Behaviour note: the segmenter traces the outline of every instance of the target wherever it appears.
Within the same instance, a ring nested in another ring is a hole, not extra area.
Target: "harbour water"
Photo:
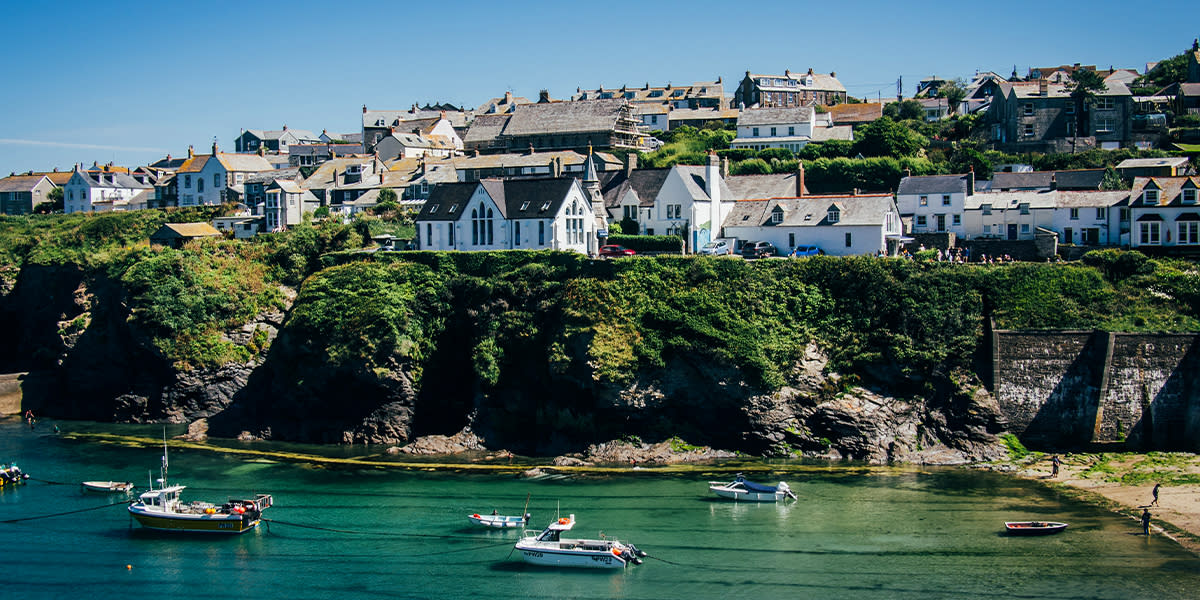
[[[276,505],[264,514],[274,522],[236,537],[178,537],[139,530],[121,504],[100,507],[121,498],[82,493],[77,483],[86,480],[128,480],[145,489],[152,468],[156,474],[162,449],[73,439],[53,433],[45,422],[33,433],[16,420],[0,421],[0,462],[15,461],[34,478],[27,485],[0,491],[0,536],[7,598],[246,598],[258,600],[320,598],[612,598],[645,599],[729,597],[930,599],[947,598],[1196,598],[1200,585],[1200,560],[1162,536],[1143,537],[1136,522],[1060,496],[1036,483],[996,474],[957,469],[811,470],[764,479],[786,479],[800,500],[777,505],[717,501],[707,494],[706,480],[730,478],[727,473],[665,476],[643,472],[530,480],[507,475],[340,468],[184,449],[171,449],[171,482],[185,484],[184,499],[218,501],[252,492],[273,493]],[[525,565],[511,550],[519,532],[471,529],[465,517],[472,513],[520,514],[528,494],[532,525],[540,528],[560,514],[575,513],[579,536],[604,535],[633,543],[650,554],[645,564],[620,571],[561,570]],[[1056,536],[1025,538],[1002,535],[1003,520],[1057,520],[1071,523],[1068,530]],[[154,437],[157,426],[87,425],[91,428]],[[86,426],[64,421],[63,432]],[[283,444],[256,444],[257,448],[285,448]]]

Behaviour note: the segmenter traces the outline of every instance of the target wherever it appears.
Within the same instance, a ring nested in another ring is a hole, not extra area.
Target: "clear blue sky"
[[[184,155],[189,144],[206,153],[214,138],[230,152],[239,130],[293,128],[347,132],[360,129],[361,106],[390,110],[439,101],[474,107],[508,90],[533,99],[543,87],[555,98],[567,98],[579,87],[680,83],[723,78],[730,93],[744,72],[835,71],[853,96],[894,96],[896,77],[903,77],[907,96],[923,76],[968,77],[978,70],[1025,73],[1029,67],[1077,63],[1133,68],[1183,52],[1200,33],[1195,1],[1175,0],[1138,4],[1111,1],[970,3],[962,2],[817,2],[762,0],[745,3],[624,1],[398,2],[216,1],[200,2],[11,2],[5,6],[0,62],[8,84],[0,98],[0,175],[101,161],[136,166],[166,155]]]

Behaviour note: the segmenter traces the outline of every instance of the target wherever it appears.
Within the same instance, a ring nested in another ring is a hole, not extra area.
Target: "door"
[[[1007,240],[1017,240],[1018,230],[1018,226],[1015,224],[1007,224]]]
[[[936,219],[936,231],[941,232],[946,232],[946,216],[943,214],[939,214],[935,215]]]

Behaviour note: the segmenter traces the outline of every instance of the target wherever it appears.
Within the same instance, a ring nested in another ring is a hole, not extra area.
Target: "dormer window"
[[[771,223],[775,224],[779,224],[783,222],[783,211],[780,207],[776,206],[772,211],[771,218]]]
[[[982,204],[981,207],[983,215],[992,215],[992,204]]]
[[[528,201],[524,201],[520,206],[520,211],[524,211],[528,209],[530,202]]]
[[[1197,200],[1197,188],[1185,188],[1182,190],[1181,199],[1182,203],[1187,204],[1195,204]]]
[[[813,78],[811,75],[807,75],[805,79],[805,85],[810,87],[813,86]]]
[[[1159,190],[1155,189],[1145,189],[1143,196],[1143,202],[1149,204],[1157,204],[1159,200]]]
[[[1018,206],[1020,214],[1025,215],[1031,214],[1030,213],[1029,203],[1019,203]]]
[[[840,221],[840,210],[836,207],[830,207],[827,214],[827,221],[830,223],[836,223]]]

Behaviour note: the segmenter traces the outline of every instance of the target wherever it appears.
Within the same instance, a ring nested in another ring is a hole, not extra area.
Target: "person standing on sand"
[[[1144,535],[1150,536],[1150,524],[1152,515],[1149,513],[1148,508],[1144,508],[1141,516],[1141,520],[1143,527]]]
[[[1157,482],[1152,491],[1152,502],[1149,504],[1152,506],[1158,506],[1159,492],[1161,484]]]
[[[1057,477],[1059,473],[1059,469],[1061,464],[1061,461],[1057,455],[1054,455],[1051,460],[1052,466],[1052,470],[1051,477]]]

